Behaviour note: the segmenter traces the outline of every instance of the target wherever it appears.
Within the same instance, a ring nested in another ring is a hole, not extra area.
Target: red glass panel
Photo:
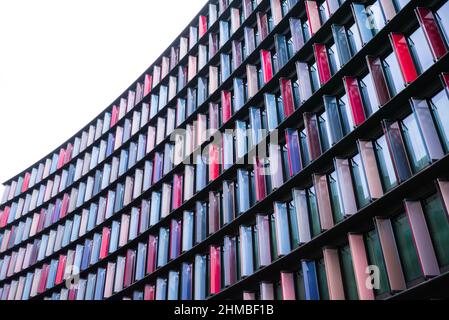
[[[231,92],[227,91],[222,91],[221,97],[222,109],[222,120],[223,124],[230,120],[230,119],[232,115],[231,104],[231,100],[232,96]]]
[[[157,255],[157,246],[158,238],[152,235],[149,236],[148,247],[148,251],[147,262],[146,273],[149,274],[153,273],[155,271]]]
[[[206,16],[200,16],[199,19],[199,38],[201,38],[207,31],[207,27],[208,23],[207,18]]]
[[[152,285],[146,285],[144,291],[144,300],[146,301],[155,300],[155,287]]]
[[[291,80],[287,78],[281,78],[280,81],[281,91],[283,102],[284,109],[284,113],[285,117],[289,116],[294,112],[295,108],[294,104],[293,91]]]
[[[363,106],[363,102],[357,78],[353,77],[346,77],[343,79],[347,95],[349,99],[349,103],[351,107],[354,123],[357,126],[361,125],[366,119],[366,118]]]
[[[220,162],[219,156],[220,158],[219,146],[215,143],[213,143],[209,145],[209,181],[213,181],[219,177],[220,171],[220,167],[219,160]]]
[[[183,180],[183,176],[181,175],[175,174],[173,180],[173,209],[175,209],[179,208],[182,204],[182,200]]]
[[[110,233],[110,229],[106,227],[104,228],[103,229],[102,236],[102,240],[100,250],[100,259],[103,259],[107,257],[109,252],[109,247]]]
[[[5,227],[7,223],[10,211],[10,207],[5,207],[4,212],[3,210],[3,215],[1,216],[0,223],[0,227]]]
[[[59,258],[58,266],[55,280],[55,284],[57,285],[61,283],[62,283],[64,277],[66,261],[67,258],[66,255],[61,255]]]
[[[24,177],[23,183],[22,186],[21,192],[25,192],[28,188],[31,176],[29,172],[27,172]],[[64,156],[62,156],[62,164],[64,160]],[[61,149],[61,152],[65,150],[63,149]],[[58,165],[58,170],[60,167],[58,163]],[[60,156],[61,158],[61,153]]]
[[[316,59],[318,71],[320,82],[321,85],[325,84],[331,77],[331,71],[329,62],[327,52],[326,46],[323,44],[315,44],[313,45],[314,49],[315,59]]]
[[[74,301],[76,298],[76,294],[77,292],[75,288],[71,288],[73,289],[69,289],[68,294],[68,300],[70,301]]]
[[[261,59],[263,75],[264,83],[267,83],[272,79],[273,75],[273,69],[271,52],[266,50],[261,50]]]
[[[394,51],[401,69],[404,79],[405,83],[408,84],[414,81],[418,76],[411,53],[410,52],[408,44],[406,38],[403,34],[395,33],[391,33],[390,37]]]
[[[150,74],[146,74],[145,76],[144,85],[144,96],[146,96],[151,92],[152,88],[152,76]]]
[[[266,196],[266,182],[264,174],[263,176],[264,165],[263,161],[256,157],[253,157],[254,165],[255,188],[256,190],[256,199],[259,201],[263,200]]]
[[[219,247],[211,246],[210,249],[210,293],[212,294],[216,294],[220,292],[221,288],[221,248]]]
[[[110,128],[111,128],[117,123],[119,114],[119,110],[117,106],[113,106],[112,111],[111,117]]]
[[[40,294],[44,292],[46,287],[46,284],[48,276],[50,266],[48,264],[44,264],[42,268],[41,275],[38,288],[38,293]]]
[[[416,13],[421,26],[425,34],[431,49],[433,55],[435,59],[439,59],[447,53],[447,49],[444,42],[443,38],[441,34],[434,15],[432,11],[427,8],[420,7],[416,9]]]

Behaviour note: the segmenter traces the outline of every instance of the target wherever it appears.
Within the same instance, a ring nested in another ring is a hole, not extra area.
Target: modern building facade
[[[273,300],[356,300],[416,298],[425,299],[446,297],[449,280],[449,69],[449,0],[320,0],[211,0],[152,66],[95,119],[55,151],[4,184],[6,188],[0,206],[0,299],[102,300],[107,299],[160,300],[220,299]]]

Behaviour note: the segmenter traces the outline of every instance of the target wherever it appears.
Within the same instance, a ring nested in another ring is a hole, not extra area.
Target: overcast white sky
[[[183,30],[204,5],[207,0],[0,0],[0,183],[14,176],[46,155],[74,134],[103,110],[143,73]]]

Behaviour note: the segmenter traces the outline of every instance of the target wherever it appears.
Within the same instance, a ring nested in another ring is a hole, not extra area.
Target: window
[[[442,31],[447,43],[449,43],[449,18],[448,20],[449,14],[449,1],[445,1],[447,2],[436,12],[436,16]]]
[[[328,11],[329,13],[328,7],[327,9],[327,4],[325,0],[323,0],[319,6],[319,11],[321,23],[324,24],[329,18]],[[321,2],[320,1],[316,1],[319,2]]]
[[[351,159],[351,171],[354,184],[356,199],[357,199],[358,207],[360,208],[364,207],[370,203],[370,196],[366,179],[365,174],[360,155],[359,154]]]
[[[408,39],[409,45],[417,67],[419,72],[421,73],[428,69],[428,68],[434,64],[433,57],[423,31],[420,27],[414,32],[412,33]]]
[[[403,90],[405,86],[402,74],[397,60],[393,52],[382,61],[388,84],[392,96],[394,96],[398,93]]]
[[[303,21],[302,22],[302,28],[305,42],[307,42],[311,37],[311,33],[309,23],[307,19]]]
[[[336,44],[331,45],[328,50],[329,60],[330,65],[332,74],[334,74],[341,68],[342,64],[339,57]]]
[[[297,296],[298,300],[306,300],[306,296],[304,279],[304,275],[302,269],[300,269],[296,274],[295,281],[296,279]]]
[[[392,160],[390,154],[385,136],[383,136],[374,142],[374,146],[376,155],[376,158],[379,169],[381,175],[381,179],[384,191],[386,192],[397,186],[398,182],[396,176]]]
[[[312,236],[313,237],[315,237],[321,233],[321,228],[319,215],[316,196],[314,187],[311,187],[311,188],[307,190],[307,195],[308,209],[310,225]]]
[[[330,132],[327,114],[328,113],[324,112],[318,117],[318,122],[319,130],[321,145],[323,152],[327,151],[330,147],[330,140],[331,142]]]
[[[432,112],[434,117],[439,134],[443,143],[444,148],[446,152],[449,152],[449,99],[446,91],[444,90],[437,94],[430,100]]]
[[[385,21],[380,4],[376,1],[371,5],[365,6],[365,4],[357,3],[352,3],[354,16],[362,43],[366,44],[367,43],[385,26]]]
[[[329,189],[330,195],[333,214],[334,219],[335,223],[338,223],[344,220],[344,213],[342,208],[341,199],[341,195],[339,189],[336,172],[334,170],[328,177]]]
[[[425,214],[428,227],[432,240],[435,251],[440,267],[443,267],[449,265],[449,224],[446,213],[443,207],[443,204],[438,194],[436,194],[428,198],[423,201],[423,207]]]
[[[406,214],[402,214],[393,219],[392,223],[396,241],[404,274],[407,283],[416,280],[422,276],[422,272],[417,253],[414,245],[412,233],[410,228],[408,219]]]
[[[348,244],[340,249],[340,261],[343,281],[345,293],[345,298],[348,300],[358,300],[358,293],[357,289],[355,276],[352,262],[352,258],[350,249]]]
[[[339,99],[338,100],[338,106],[341,117],[343,133],[344,135],[345,136],[351,132],[354,128],[354,125],[352,117],[350,105],[349,105],[347,96],[346,94]]]
[[[394,3],[398,12],[400,10],[402,9],[408,4],[410,0],[394,0]]]
[[[362,41],[361,41],[359,33],[357,29],[357,25],[355,24],[353,24],[347,31],[347,33],[351,50],[352,54],[354,55],[359,51],[361,50],[362,46]]]
[[[385,19],[382,10],[381,5],[379,1],[375,1],[372,5],[368,6],[367,6],[366,10],[368,14],[369,20],[370,18],[372,28],[374,29],[374,33],[377,34],[385,25]]]
[[[308,151],[307,137],[305,129],[300,132],[299,139],[300,137],[300,146],[301,158],[303,167],[307,167],[309,165],[310,161],[310,159]]]
[[[313,64],[309,66],[309,70],[312,84],[312,88],[313,92],[315,92],[320,88],[320,84],[318,76],[317,64],[315,63],[313,63]]]
[[[377,232],[373,230],[365,234],[365,243],[368,257],[368,261],[369,265],[378,267],[380,274],[379,283],[380,287],[377,289],[375,289],[375,294],[378,295],[384,294],[390,291],[388,278],[387,273],[380,242]]]
[[[290,227],[290,232],[292,248],[295,249],[300,245],[299,231],[298,226],[298,221],[294,204],[294,201],[291,201],[288,206],[289,223]]]
[[[359,83],[360,88],[365,109],[365,111],[368,117],[372,115],[374,113],[379,109],[379,105],[371,75],[369,74],[363,78]]]
[[[325,267],[324,259],[322,257],[317,263],[317,274],[320,297],[320,300],[329,300],[329,294],[327,282]]]
[[[426,150],[425,145],[419,130],[418,124],[415,119],[413,114],[407,117],[401,122],[401,126],[404,137],[406,148],[407,149],[412,168],[414,173],[417,173],[430,164],[430,160]]]

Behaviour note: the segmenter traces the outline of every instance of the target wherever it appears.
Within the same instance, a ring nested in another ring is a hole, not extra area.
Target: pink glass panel
[[[341,193],[344,210],[345,216],[352,215],[358,212],[357,205],[351,176],[351,172],[350,163],[348,159],[341,159],[337,158],[334,160],[335,168],[337,173],[339,189],[340,189]]]
[[[432,241],[428,230],[426,221],[420,201],[405,201],[405,207],[413,237],[424,276],[429,277],[439,276],[440,272]]]
[[[348,236],[353,264],[354,271],[355,275],[359,298],[361,300],[374,300],[375,298],[373,290],[369,288],[366,284],[367,276],[366,271],[369,265],[367,258],[364,241],[363,235],[355,234],[349,234]]]
[[[381,60],[377,57],[367,56],[367,62],[374,85],[376,93],[377,98],[381,106],[385,105],[389,100],[390,102],[391,97],[386,80]]]
[[[365,171],[369,190],[370,194],[373,199],[378,199],[383,196],[383,190],[379,172],[377,164],[376,157],[374,149],[373,142],[360,140],[358,142],[359,151],[362,159],[364,171]]]
[[[325,265],[326,275],[329,292],[329,296],[330,300],[345,300],[345,296],[340,265],[338,250],[334,249],[329,249],[327,248],[323,250],[323,254]]]
[[[308,19],[309,22],[311,35],[314,35],[321,27],[321,23],[320,16],[318,8],[317,3],[316,1],[305,1],[306,10]]]
[[[210,293],[212,294],[216,294],[220,292],[221,288],[221,259],[220,261],[221,256],[220,251],[221,251],[220,247],[211,246],[210,249]]]
[[[323,231],[331,229],[334,225],[328,187],[327,178],[325,175],[314,175],[314,184],[316,192],[320,219],[321,227]]]
[[[293,273],[291,273],[281,272],[281,279],[282,299],[285,300],[294,300],[296,299],[295,290],[294,277]]]

